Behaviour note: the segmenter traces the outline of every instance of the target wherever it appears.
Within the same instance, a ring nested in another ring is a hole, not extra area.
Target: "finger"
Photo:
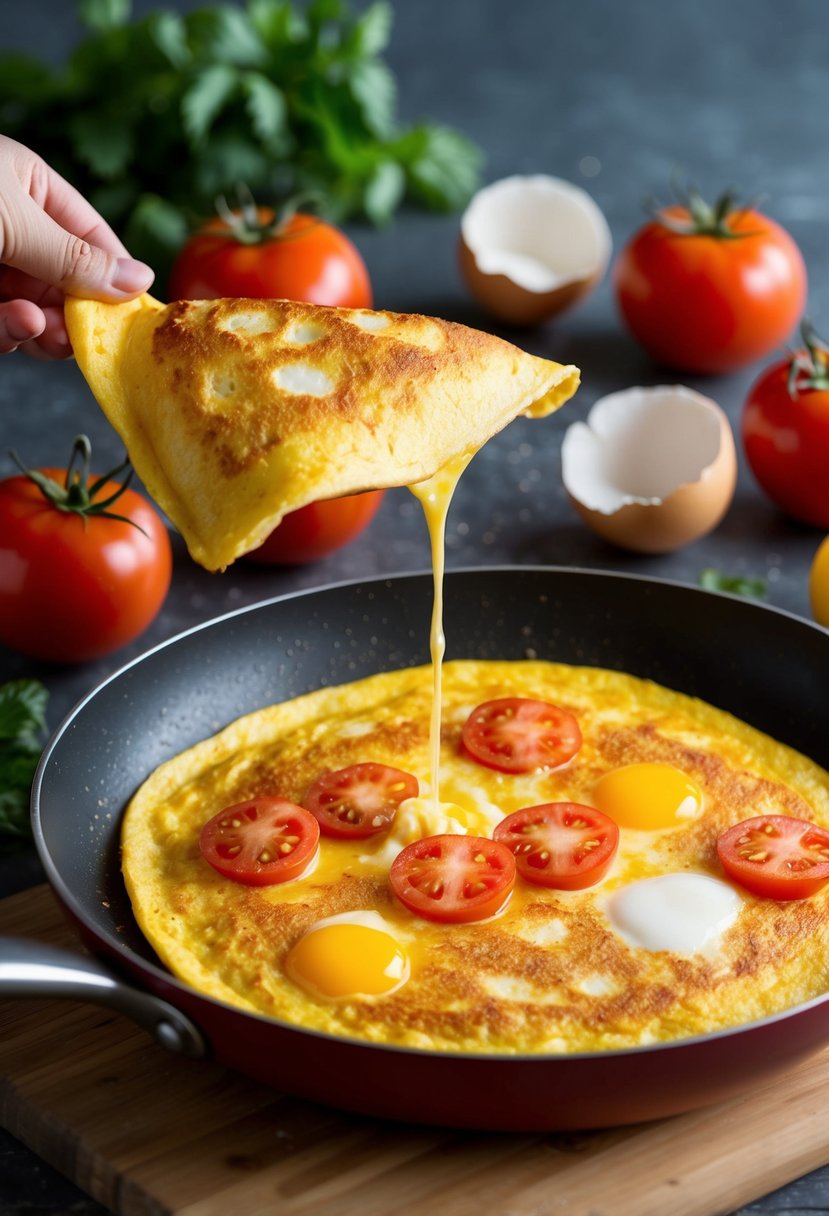
[[[0,354],[10,353],[21,345],[38,337],[43,333],[46,326],[46,319],[43,312],[38,306],[27,300],[14,300],[0,304]]]
[[[23,352],[34,357],[55,360],[67,359],[73,354],[66,328],[62,307],[47,306],[43,308],[45,323],[42,333],[20,347]]]
[[[55,361],[53,357],[45,352],[38,344],[38,338],[23,344],[19,348],[19,353],[29,358],[41,362],[50,362]]]
[[[69,294],[101,300],[116,301],[134,298],[149,287],[154,277],[152,270],[141,262],[109,252],[64,229],[29,196],[22,192],[14,201],[14,213],[3,257],[5,263]]]
[[[0,301],[18,299],[31,301],[43,308],[50,304],[62,305],[64,298],[63,292],[23,272],[11,267],[0,265]]]
[[[31,197],[61,228],[80,237],[89,243],[120,258],[129,258],[128,250],[106,222],[82,194],[46,163],[39,160],[33,168],[30,190]]]

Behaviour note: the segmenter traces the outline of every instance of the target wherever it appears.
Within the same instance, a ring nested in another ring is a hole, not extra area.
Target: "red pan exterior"
[[[174,989],[140,967],[129,967],[136,981],[187,1013],[210,1042],[215,1060],[256,1080],[308,1100],[390,1120],[481,1130],[535,1131],[574,1130],[644,1122],[723,1101],[789,1070],[829,1041],[829,1001],[823,1000],[772,1022],[685,1043],[630,1051],[568,1056],[490,1057],[402,1050],[338,1039],[253,1017],[190,992]]]
[[[429,607],[427,576],[410,577],[295,597],[260,606],[183,636],[127,668],[71,715],[46,753],[36,783],[33,811],[41,856],[58,895],[88,946],[134,980],[187,1013],[206,1036],[216,1060],[275,1087],[311,1100],[388,1119],[486,1130],[570,1130],[646,1121],[720,1101],[779,1074],[829,1042],[829,996],[760,1023],[698,1039],[636,1050],[577,1055],[481,1056],[398,1049],[336,1038],[252,1016],[199,995],[164,972],[134,929],[123,932],[129,913],[117,868],[117,817],[90,871],[54,827],[58,814],[69,827],[76,784],[91,777],[74,771],[67,757],[102,742],[125,764],[118,742],[117,705],[126,699],[134,738],[137,708],[147,716],[183,680],[196,706],[220,685],[226,673],[209,674],[210,656],[238,645],[261,658],[261,624],[279,622],[280,637],[322,628],[315,609],[324,601],[353,623],[365,616],[373,646],[383,619],[410,634],[405,604],[418,603],[418,614]],[[506,570],[458,573],[447,577],[453,600],[447,633],[476,607],[481,623],[473,645],[452,648],[459,657],[520,657],[530,635],[540,658],[558,658],[578,647],[568,660],[622,668],[709,699],[807,752],[826,767],[825,689],[829,687],[829,633],[798,619],[727,597],[648,580],[570,571]],[[393,635],[363,657],[368,671],[424,659],[403,653]],[[125,778],[132,789],[159,760],[155,743]],[[629,635],[609,653],[608,620],[630,620]],[[714,631],[724,648],[710,658],[699,647]],[[161,755],[172,755],[187,743],[178,737],[160,741]],[[182,731],[196,739],[208,733],[196,716]],[[757,674],[757,644],[764,644],[765,674]],[[730,676],[717,697],[715,683],[724,669]],[[250,707],[228,706],[227,721]],[[312,687],[315,676],[309,671],[299,677]]]

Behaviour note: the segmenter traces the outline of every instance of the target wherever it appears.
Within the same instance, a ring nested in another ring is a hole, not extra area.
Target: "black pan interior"
[[[432,575],[418,574],[337,586],[265,602],[192,630],[148,653],[97,688],[62,724],[45,752],[33,790],[33,817],[41,858],[62,899],[99,935],[152,961],[154,957],[133,922],[120,875],[118,852],[119,818],[133,791],[160,762],[212,733],[244,713],[327,684],[339,684],[376,672],[428,661],[428,632],[432,601]],[[447,658],[538,658],[624,670],[707,700],[798,749],[829,769],[829,735],[826,712],[829,683],[829,635],[819,627],[763,605],[668,582],[599,572],[542,568],[504,568],[450,572],[445,581]]]

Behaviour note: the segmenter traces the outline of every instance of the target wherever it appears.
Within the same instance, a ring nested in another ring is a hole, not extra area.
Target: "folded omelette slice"
[[[286,300],[230,299],[161,303],[146,295],[122,305],[70,298],[65,319],[77,362],[108,419],[122,438],[139,478],[185,539],[192,557],[211,571],[221,569],[262,542],[284,515],[313,501],[370,489],[412,484],[431,476],[455,455],[475,450],[521,412],[540,418],[564,403],[579,385],[579,369],[534,357],[493,336],[453,323],[416,315],[330,308]]]

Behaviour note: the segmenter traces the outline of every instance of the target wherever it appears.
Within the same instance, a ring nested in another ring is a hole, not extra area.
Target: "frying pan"
[[[432,577],[416,574],[334,586],[267,601],[189,630],[131,663],[99,686],[64,721],[44,752],[33,788],[33,824],[39,854],[54,890],[93,956],[63,954],[6,939],[0,960],[0,995],[40,993],[104,1002],[126,1012],[172,1049],[213,1058],[280,1089],[316,1101],[384,1118],[492,1130],[568,1130],[648,1120],[716,1102],[783,1071],[829,1040],[829,995],[735,1030],[645,1048],[571,1055],[467,1055],[368,1044],[318,1033],[240,1011],[196,993],[164,970],[134,923],[119,869],[119,818],[132,793],[158,764],[244,713],[315,688],[427,660]],[[538,658],[619,669],[703,698],[829,766],[826,691],[829,687],[829,633],[780,610],[675,583],[601,572],[525,567],[451,571],[445,581],[448,658]]]

